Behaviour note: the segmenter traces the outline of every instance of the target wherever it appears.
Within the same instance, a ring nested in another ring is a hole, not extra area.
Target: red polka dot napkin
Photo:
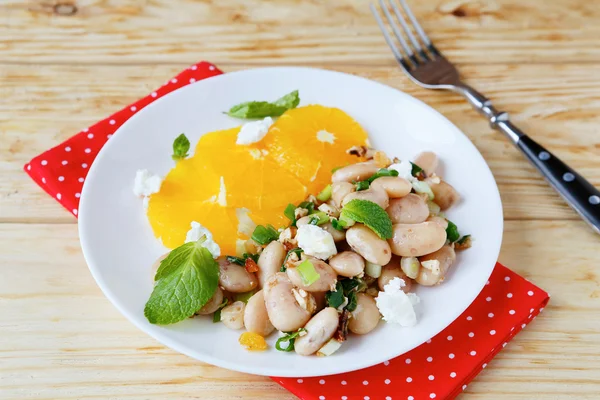
[[[312,378],[272,378],[301,399],[312,400],[336,399],[391,400],[452,399],[465,389],[467,385],[508,342],[541,312],[549,299],[547,293],[498,263],[489,281],[479,296],[460,317],[442,332],[423,345],[399,357],[360,371],[331,376]],[[222,74],[220,70],[210,63],[201,62],[190,67],[147,96],[77,134],[63,143],[34,158],[25,166],[25,170],[38,185],[76,216],[78,208],[80,193],[89,167],[102,146],[121,125],[134,114],[155,100],[176,89],[199,80]]]

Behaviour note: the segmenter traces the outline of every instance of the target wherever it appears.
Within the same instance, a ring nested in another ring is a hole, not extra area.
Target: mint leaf
[[[279,116],[289,109],[297,107],[300,101],[298,91],[296,90],[282,97],[274,102],[258,101],[253,101],[241,103],[232,107],[227,113],[230,116],[245,119],[249,119]]]
[[[345,308],[347,310],[350,312],[354,312],[357,307],[357,295],[355,291],[351,291],[348,295],[348,303]]]
[[[411,173],[414,177],[417,177],[423,170],[421,167],[416,164],[412,162],[410,162],[411,166],[412,166]]]
[[[275,346],[278,351],[290,352],[294,350],[294,344],[295,340],[302,332],[306,332],[306,328],[301,328],[294,332],[290,332],[283,336],[279,338],[276,342]],[[286,342],[289,344],[285,348],[280,345]]]
[[[188,156],[188,152],[190,148],[190,143],[184,133],[182,133],[174,140],[173,145],[173,152],[172,159],[176,161],[184,159]]]
[[[208,302],[216,291],[219,275],[219,267],[209,251],[199,241],[187,243],[173,250],[166,259],[162,261],[155,277],[157,282],[151,295],[145,306],[144,313],[150,323],[164,325],[175,323],[183,320],[191,316]]]
[[[275,240],[279,239],[279,233],[273,226],[269,225],[266,226],[258,225],[253,232],[252,237],[251,235],[252,240],[253,240],[261,245],[266,245]]]
[[[341,212],[340,219],[350,219],[357,222],[362,223],[372,230],[382,239],[389,239],[393,236],[392,227],[392,223],[388,215],[385,210],[375,203],[367,200],[359,199],[353,199],[344,206]]]
[[[338,281],[336,284],[336,290],[334,291],[328,291],[325,296],[328,306],[332,307],[337,309],[340,306],[344,303],[344,295],[343,288],[342,284]]]
[[[460,235],[457,226],[451,221],[447,220],[448,224],[447,229],[446,227],[447,238],[450,243],[453,243],[460,239]]]

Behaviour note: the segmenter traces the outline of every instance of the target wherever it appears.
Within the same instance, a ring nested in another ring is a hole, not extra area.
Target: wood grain
[[[0,49],[4,61],[13,63],[120,64],[192,63],[200,56],[215,62],[290,64],[307,63],[393,65],[392,58],[369,11],[367,0],[310,1],[292,0],[265,1],[209,0],[202,1],[184,0],[36,0],[4,0],[0,5],[0,39]],[[527,63],[600,62],[600,48],[598,44],[600,11],[593,2],[582,0],[524,1],[514,0],[432,0],[411,2],[411,6],[434,41],[454,60],[461,63],[487,63],[492,62]]]
[[[163,66],[44,66],[5,66],[0,73],[0,80],[6,83],[0,87],[0,97],[11,100],[0,104],[0,153],[5,155],[0,164],[0,221],[61,222],[75,222],[71,215],[64,211],[22,172],[22,166],[34,156],[58,144],[80,130],[162,85],[167,78],[177,73],[181,67]],[[600,120],[600,84],[586,78],[592,69],[589,65],[546,66],[547,74],[540,75],[538,66],[510,66],[487,65],[480,67],[468,66],[462,69],[471,82],[494,99],[497,105],[512,113],[515,121],[594,183],[600,185],[600,136],[595,134]],[[424,90],[410,83],[396,67],[335,67],[334,69],[377,80],[416,96],[445,115],[469,136],[488,162],[499,185],[506,219],[578,219],[577,215],[561,200],[524,158],[504,137],[489,128],[486,122],[461,98],[451,94]],[[228,72],[249,67],[225,65],[221,67]]]
[[[78,398],[184,398],[225,399],[248,398],[289,399],[294,398],[267,378],[236,373],[201,363],[167,349],[137,329],[118,312],[101,293],[86,267],[80,251],[76,226],[71,224],[35,225],[35,230],[28,224],[0,224],[2,279],[0,283],[0,392],[3,398],[73,399]],[[567,221],[511,221],[506,224],[505,237],[500,260],[549,291],[553,297],[549,307],[503,351],[490,364],[469,387],[465,399],[528,399],[537,398],[560,399],[593,399],[597,395],[600,364],[600,320],[588,317],[600,313],[600,277],[595,266],[597,259],[597,237],[590,230]],[[532,397],[532,380],[536,381],[536,397]]]

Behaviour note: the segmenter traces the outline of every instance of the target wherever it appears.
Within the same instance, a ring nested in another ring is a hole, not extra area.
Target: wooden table
[[[145,94],[187,65],[204,58],[229,71],[268,65],[306,65],[343,71],[377,80],[414,95],[443,113],[468,135],[487,160],[498,182],[504,206],[505,228],[501,261],[551,293],[552,299],[547,311],[518,336],[468,388],[462,399],[597,399],[600,392],[600,239],[559,198],[506,139],[492,130],[463,100],[451,94],[423,90],[408,81],[397,68],[363,0],[280,0],[276,1],[190,0],[1,0],[0,9],[0,398],[101,398],[290,399],[294,397],[267,378],[241,374],[206,365],[169,350],[135,328],[104,297],[88,272],[80,250],[75,219],[39,188],[22,172],[23,163],[83,128]],[[460,68],[468,80],[514,117],[515,122],[600,186],[600,8],[589,0],[416,0],[410,2],[432,38]]]

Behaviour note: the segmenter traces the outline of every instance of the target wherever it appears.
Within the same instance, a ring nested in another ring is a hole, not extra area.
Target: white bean
[[[414,163],[424,170],[427,175],[431,175],[431,174],[435,173],[439,163],[437,155],[433,152],[429,151],[425,151],[417,155],[414,160]]]
[[[365,334],[371,332],[378,324],[381,317],[375,301],[372,297],[363,293],[359,293],[357,296],[357,308],[351,313],[352,317],[349,321],[348,327],[350,331],[356,334]]]
[[[343,241],[346,237],[346,232],[345,230],[341,230],[341,231],[334,228],[332,224],[329,222],[319,226],[323,229],[331,234],[334,240],[334,242],[339,242]]]
[[[221,257],[217,260],[220,268],[219,281],[219,285],[228,292],[235,293],[243,293],[248,292],[257,287],[258,281],[255,275],[246,271],[245,267],[227,261],[225,257]]]
[[[429,217],[429,209],[426,203],[422,197],[416,194],[411,193],[399,199],[392,199],[386,210],[393,224],[403,223],[404,224],[414,224],[423,222]]]
[[[237,301],[225,307],[221,310],[221,322],[226,326],[231,329],[242,329],[244,326],[244,315],[245,303],[241,301]]]
[[[378,265],[386,265],[390,261],[392,254],[389,243],[377,236],[371,229],[361,224],[356,224],[347,230],[346,235],[347,242],[355,252],[362,256],[365,260]]]
[[[365,262],[363,258],[358,254],[354,252],[350,251],[344,251],[336,255],[329,260],[329,264],[334,270],[337,274],[346,277],[352,277],[360,275],[364,272],[365,266]]]
[[[458,192],[451,185],[446,182],[442,180],[438,183],[436,183],[430,178],[426,179],[426,181],[429,185],[434,195],[434,199],[436,203],[440,206],[441,210],[446,210],[460,201],[460,196]]]
[[[263,287],[267,279],[276,273],[280,270],[286,255],[285,247],[279,241],[273,241],[267,245],[261,253],[257,263],[259,268],[257,274],[256,272],[259,283],[259,287]]]
[[[396,176],[397,177],[389,176],[385,176],[375,179],[371,184],[371,188],[384,190],[391,199],[396,198],[400,198],[405,196],[411,192],[412,186],[410,182],[404,178]]]
[[[263,290],[259,290],[247,302],[244,313],[244,325],[249,332],[253,332],[265,337],[269,335],[274,329],[274,328],[269,319],[265,303]]]
[[[442,247],[446,241],[446,233],[445,229],[435,222],[428,221],[417,224],[397,224],[393,225],[393,237],[388,240],[392,253],[399,256],[408,257],[417,257],[434,252]]]
[[[196,314],[203,315],[211,314],[218,310],[219,306],[222,304],[224,296],[223,292],[218,286],[213,296]]]
[[[333,182],[332,185],[332,199],[335,205],[339,208],[341,207],[342,201],[347,195],[355,191],[355,185],[349,182]]]
[[[372,188],[365,190],[351,193],[344,197],[342,202],[342,206],[346,205],[349,201],[356,199],[366,200],[371,201],[375,203],[385,210],[389,204],[389,198],[385,190],[378,188]]]
[[[307,330],[306,335],[297,337],[294,344],[294,346],[296,353],[302,355],[310,355],[316,352],[328,341],[332,338],[336,331],[339,323],[339,318],[337,310],[331,307],[326,307],[310,319],[304,328]]]
[[[307,323],[311,316],[311,312],[301,306],[296,299],[293,292],[294,287],[286,273],[279,272],[267,279],[263,289],[266,309],[270,320],[274,327],[279,330],[285,332],[295,331],[302,327]],[[311,296],[309,292],[307,296]]]
[[[320,276],[315,282],[309,285],[304,284],[301,276],[296,267],[301,264],[304,260],[300,261],[294,266],[288,266],[286,272],[293,285],[309,292],[321,292],[328,291],[335,287],[337,280],[337,275],[331,266],[323,261],[313,257],[306,258],[311,262],[315,270]]]
[[[371,162],[363,162],[349,165],[341,168],[335,171],[332,176],[332,182],[354,182],[364,180],[370,177],[378,171],[379,167],[375,164]]]
[[[444,245],[442,248],[430,254],[428,254],[419,258],[421,265],[416,281],[421,285],[428,286],[439,284],[443,281],[449,269],[456,259],[456,255],[454,249],[448,245]],[[432,261],[437,262],[432,269],[426,267],[428,261]],[[425,267],[423,264],[425,261]]]
[[[378,279],[378,284],[379,290],[383,291],[385,286],[393,279],[397,277],[405,281],[405,286],[401,289],[406,293],[411,290],[413,281],[403,272],[399,263],[400,261],[398,257],[393,257],[390,263],[382,267],[382,271],[380,276]]]

